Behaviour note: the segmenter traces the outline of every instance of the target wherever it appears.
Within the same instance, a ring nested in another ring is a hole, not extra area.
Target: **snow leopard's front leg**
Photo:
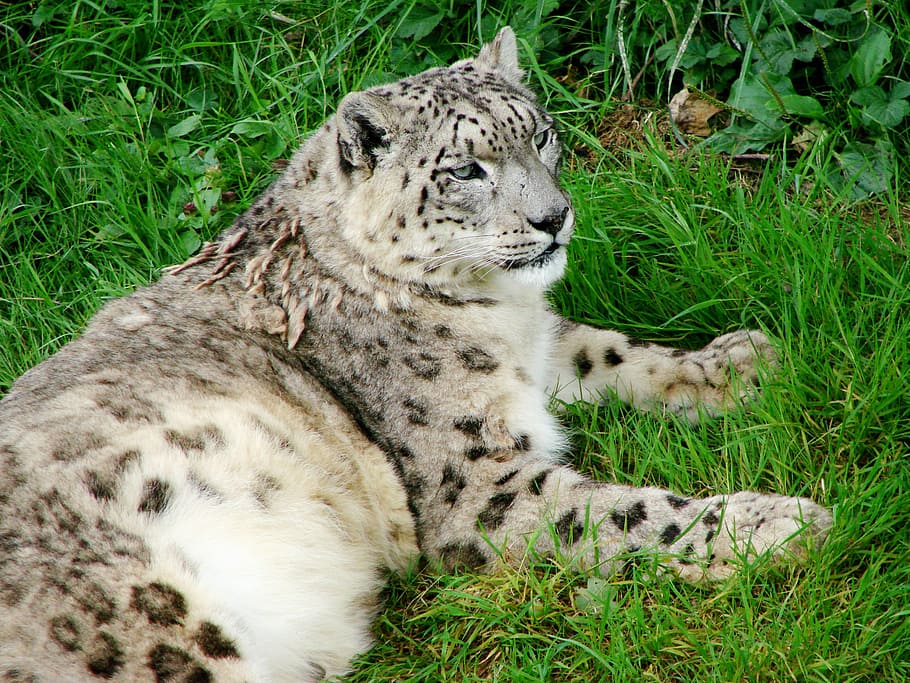
[[[609,574],[621,568],[631,554],[650,556],[685,579],[722,578],[732,574],[739,563],[765,553],[781,559],[802,557],[808,544],[821,543],[831,524],[830,512],[806,498],[744,492],[701,499],[686,498],[658,488],[638,488],[591,481],[568,468],[531,457],[497,462],[491,460],[464,468],[449,464],[443,473],[435,499],[425,509],[423,551],[450,569],[461,566],[478,567],[501,560],[520,564],[530,543],[536,552],[545,556],[558,552],[583,566]]]
[[[693,423],[698,422],[701,415],[716,416],[756,397],[760,369],[775,362],[774,351],[766,336],[758,331],[736,331],[718,337],[702,349],[692,351],[665,347],[640,341],[620,333],[559,320],[547,388],[559,399],[567,402],[582,401],[597,402],[612,394],[642,410],[678,414]]]

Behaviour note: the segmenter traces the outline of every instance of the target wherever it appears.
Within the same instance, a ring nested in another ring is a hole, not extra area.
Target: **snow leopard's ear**
[[[507,81],[520,84],[524,76],[524,72],[519,65],[518,52],[515,34],[511,28],[507,26],[501,29],[493,41],[484,45],[475,59],[475,65],[480,68],[496,72]]]
[[[338,131],[339,160],[343,171],[348,174],[355,169],[371,171],[375,168],[378,154],[389,147],[396,118],[394,106],[383,96],[369,91],[351,92],[343,98],[339,104],[336,119]]]

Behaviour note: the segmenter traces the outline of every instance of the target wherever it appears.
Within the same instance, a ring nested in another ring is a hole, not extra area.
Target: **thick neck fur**
[[[351,174],[342,171],[335,139],[338,131],[331,121],[312,136],[293,157],[286,172],[249,211],[241,229],[253,228],[247,237],[246,262],[247,285],[251,291],[283,306],[290,321],[309,297],[314,305],[320,300],[352,295],[371,301],[378,310],[407,306],[410,284],[381,275],[367,263],[345,226],[353,217],[348,216],[349,195],[356,186]],[[343,203],[335,197],[346,197]]]
[[[484,280],[447,287],[417,277],[388,276],[369,263],[359,244],[364,230],[356,224],[376,220],[374,216],[386,214],[386,208],[374,205],[362,206],[352,194],[356,193],[360,171],[343,172],[335,140],[338,131],[332,119],[305,142],[292,159],[286,171],[216,243],[207,245],[199,256],[176,268],[176,272],[193,267],[193,279],[203,278],[200,287],[218,281],[233,288],[242,287],[240,310],[245,327],[280,335],[290,349],[294,349],[307,327],[307,319],[326,307],[337,308],[342,300],[369,316],[406,315],[410,309],[478,302],[487,304],[515,298],[535,308],[542,300],[542,292],[493,272]]]

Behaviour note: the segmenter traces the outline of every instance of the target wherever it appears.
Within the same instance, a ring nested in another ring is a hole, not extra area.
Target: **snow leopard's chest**
[[[428,452],[453,453],[471,461],[498,451],[531,450],[551,454],[560,452],[563,440],[557,422],[547,411],[546,374],[554,331],[541,296],[506,305],[493,299],[478,299],[470,303],[439,300],[420,302],[409,311],[386,315],[363,314],[343,302],[335,314],[315,315],[308,324],[308,334],[301,340],[304,362],[307,370],[338,397],[353,417],[395,461]]]

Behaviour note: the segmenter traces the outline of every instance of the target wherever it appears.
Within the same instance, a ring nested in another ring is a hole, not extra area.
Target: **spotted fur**
[[[557,181],[560,148],[553,121],[522,83],[514,36],[507,28],[474,59],[345,97],[332,117],[304,143],[281,178],[217,241],[149,287],[103,307],[80,338],[20,378],[0,404],[0,674],[3,680],[230,681],[314,681],[346,671],[353,656],[367,648],[384,570],[405,568],[421,552],[430,564],[446,569],[488,570],[526,556],[560,554],[593,571],[619,571],[647,553],[687,579],[727,575],[741,555],[798,552],[806,535],[822,537],[831,520],[827,511],[809,500],[751,492],[693,500],[669,492],[589,481],[561,462],[566,443],[557,419],[546,411],[550,399],[597,401],[612,395],[642,408],[695,420],[735,406],[752,394],[759,365],[772,359],[769,341],[757,331],[726,334],[698,352],[669,349],[567,322],[548,310],[543,292],[562,274],[575,214]]]

